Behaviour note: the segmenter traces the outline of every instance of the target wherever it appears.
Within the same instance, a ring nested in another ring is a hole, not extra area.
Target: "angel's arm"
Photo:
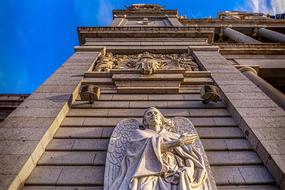
[[[161,144],[161,151],[162,153],[166,152],[170,149],[175,147],[180,146],[181,142],[180,144],[180,140],[173,140],[171,141],[166,142],[162,141]]]
[[[161,152],[163,153],[168,151],[169,149],[174,148],[179,146],[183,146],[189,144],[193,144],[195,141],[197,137],[197,135],[193,134],[184,134],[180,136],[179,139],[166,142],[162,141],[161,144]]]

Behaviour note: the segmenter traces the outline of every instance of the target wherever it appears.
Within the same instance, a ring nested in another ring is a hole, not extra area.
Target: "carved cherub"
[[[187,118],[180,118],[168,119],[164,117],[158,109],[151,107],[144,112],[143,123],[142,129],[139,123],[136,119],[127,119],[119,122],[113,132],[109,144],[106,162],[104,188],[106,190],[124,190],[128,189],[135,190],[190,190],[194,189],[205,190],[209,190],[216,189],[215,183],[209,179],[209,166],[202,144],[192,123]]]

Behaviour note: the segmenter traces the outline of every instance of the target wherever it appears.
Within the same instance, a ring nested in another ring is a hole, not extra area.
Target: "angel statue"
[[[111,137],[109,144],[106,162],[104,184],[104,190],[216,190],[216,186],[211,174],[207,158],[200,140],[193,125],[187,118],[179,117],[171,119],[166,119],[158,109],[151,107],[144,112],[143,123],[142,128],[136,119],[126,119],[119,122],[115,128]]]

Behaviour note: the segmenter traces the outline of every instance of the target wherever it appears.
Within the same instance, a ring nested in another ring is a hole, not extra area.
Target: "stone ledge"
[[[219,46],[189,46],[188,49],[189,47],[188,51],[189,53],[193,53],[193,51],[217,51],[219,50]]]

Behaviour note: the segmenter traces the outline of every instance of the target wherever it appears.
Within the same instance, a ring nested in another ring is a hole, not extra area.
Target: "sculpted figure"
[[[157,108],[151,107],[145,111],[143,119],[143,126],[141,129],[138,121],[134,119],[128,119],[120,121],[114,130],[109,144],[106,162],[104,188],[106,190],[209,190],[216,189],[215,184],[209,177],[209,173],[210,169],[208,163],[203,147],[191,122],[185,118],[166,119]]]
[[[163,68],[163,64],[159,63],[149,52],[143,52],[145,53],[141,54],[139,60],[136,64],[136,69],[141,71],[142,74],[146,74],[149,75],[153,74],[156,70],[161,69],[162,66]]]

